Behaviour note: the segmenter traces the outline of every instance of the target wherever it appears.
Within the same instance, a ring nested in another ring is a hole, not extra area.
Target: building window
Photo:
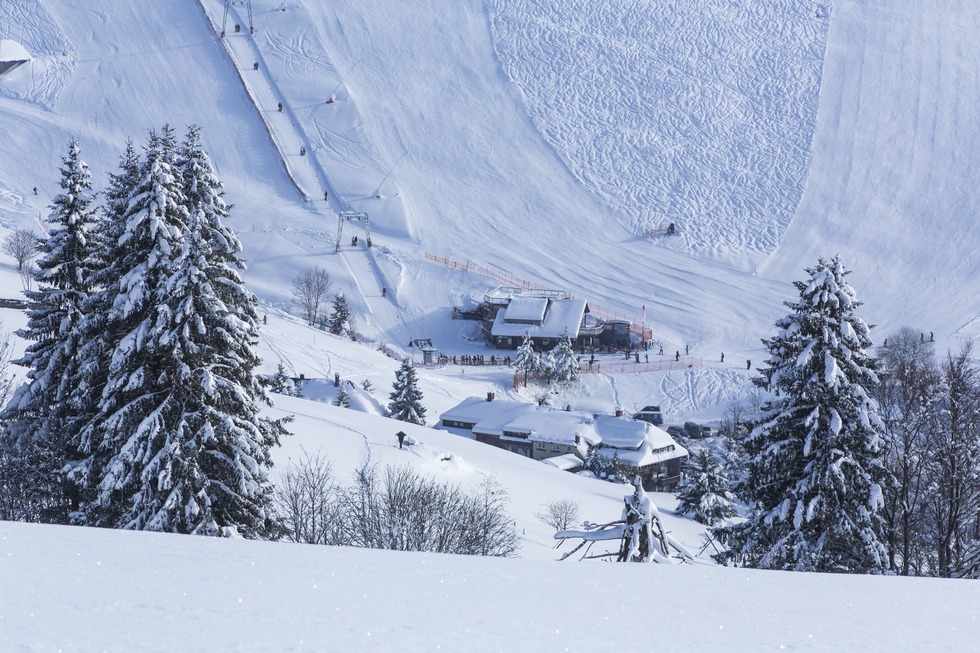
[[[552,446],[552,451],[559,452],[560,452],[560,445],[556,443],[553,443]]]
[[[542,450],[546,449],[545,448],[545,443],[543,442],[538,442],[537,445],[537,449]]]

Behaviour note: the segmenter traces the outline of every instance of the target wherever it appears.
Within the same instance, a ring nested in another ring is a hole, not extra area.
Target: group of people
[[[440,362],[444,364],[449,363],[463,365],[486,365],[486,359],[484,355],[464,355],[458,356],[454,355],[452,356],[442,356]],[[489,365],[503,365],[510,366],[512,361],[510,356],[502,357],[497,357],[493,354],[489,358]]]

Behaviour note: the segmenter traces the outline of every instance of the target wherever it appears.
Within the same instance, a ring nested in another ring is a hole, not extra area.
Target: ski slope
[[[489,354],[471,322],[450,320],[452,306],[472,306],[495,282],[430,262],[426,253],[477,263],[639,318],[643,305],[658,348],[690,352],[702,365],[661,374],[596,374],[550,398],[555,404],[602,412],[660,402],[669,420],[717,420],[747,386],[746,360],[762,361],[760,338],[769,337],[805,267],[821,256],[843,255],[877,341],[903,325],[935,333],[940,351],[980,337],[980,263],[974,225],[978,207],[975,159],[980,133],[973,104],[980,91],[980,6],[971,0],[859,2],[681,0],[665,6],[629,0],[530,2],[523,0],[433,0],[427,3],[253,1],[254,36],[240,7],[232,8],[225,40],[219,39],[222,1],[129,3],[8,0],[0,4],[0,37],[17,39],[35,59],[0,79],[0,239],[15,228],[43,229],[67,141],[75,137],[101,188],[129,138],[141,145],[148,129],[198,123],[234,208],[231,225],[244,242],[250,288],[261,297],[263,370],[306,375],[313,400],[330,400],[333,374],[376,388],[356,394],[353,412],[285,398],[272,410],[300,415],[297,436],[278,451],[280,465],[297,456],[297,446],[334,445],[338,474],[371,460],[398,461],[383,411],[395,369],[414,338],[429,337],[446,354]],[[155,535],[61,532],[0,524],[0,564],[17,591],[0,593],[0,641],[70,648],[192,648],[181,634],[147,637],[133,625],[161,611],[185,625],[206,614],[215,627],[198,646],[318,649],[327,636],[371,650],[367,631],[423,649],[477,641],[476,650],[598,648],[611,637],[648,644],[650,633],[635,627],[634,606],[648,597],[668,646],[741,650],[780,646],[811,649],[961,650],[977,639],[976,619],[958,610],[977,603],[971,586],[886,579],[813,578],[704,568],[640,571],[552,564],[547,534],[532,515],[549,499],[571,492],[600,517],[618,510],[620,489],[522,466],[527,462],[421,430],[409,462],[448,479],[471,482],[500,469],[526,540],[518,563],[418,557],[429,571],[399,579],[407,558],[372,552],[315,550],[246,543],[178,541],[162,550]],[[346,341],[303,326],[291,304],[290,280],[310,264],[325,267],[349,299],[363,343]],[[342,576],[328,601],[282,599],[266,641],[235,623],[269,623],[269,616],[240,609],[233,577],[255,582],[255,561],[262,585],[297,588],[322,567]],[[420,374],[431,421],[465,396],[514,392],[508,369],[448,367]],[[322,615],[353,603],[359,586],[392,588],[385,596],[418,596],[426,612],[366,600],[336,623]],[[366,237],[362,224],[347,224],[337,252],[337,212],[342,209],[369,213],[374,249],[351,249],[350,236]],[[514,600],[516,585],[543,588],[519,605],[539,620],[486,611]],[[165,597],[220,586],[220,598],[183,609]],[[21,286],[9,257],[0,254],[0,294],[15,297]],[[67,612],[79,627],[75,643],[42,620]],[[644,230],[672,220],[685,229],[680,236],[642,238]],[[699,529],[670,515],[671,526],[697,547]],[[145,585],[131,582],[143,560],[158,561]],[[128,605],[126,625],[92,618]],[[112,550],[112,571],[79,556]],[[576,594],[588,586],[595,602],[546,600]],[[17,328],[23,315],[4,310],[5,329]],[[37,607],[55,594],[66,597],[55,611]]]

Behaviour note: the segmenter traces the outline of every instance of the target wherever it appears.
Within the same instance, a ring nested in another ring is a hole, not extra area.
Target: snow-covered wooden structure
[[[10,72],[20,66],[32,60],[32,58],[28,51],[19,42],[9,39],[2,39],[0,42],[0,76]]]
[[[584,461],[592,452],[627,465],[648,490],[668,491],[677,487],[680,481],[681,466],[689,453],[667,433],[649,423],[622,416],[575,411],[511,400],[496,400],[491,392],[486,399],[471,396],[441,415],[437,427],[538,460],[572,454]]]

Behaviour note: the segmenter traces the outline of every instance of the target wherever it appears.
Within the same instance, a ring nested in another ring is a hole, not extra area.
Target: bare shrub
[[[538,519],[556,531],[563,531],[578,524],[580,512],[580,505],[572,499],[561,499],[555,500],[546,505],[544,510],[535,515]]]
[[[288,539],[295,542],[314,544],[329,544],[338,543],[341,520],[338,498],[338,488],[334,481],[331,463],[323,458],[319,452],[311,457],[304,449],[303,457],[284,472],[274,494],[274,507]]]

